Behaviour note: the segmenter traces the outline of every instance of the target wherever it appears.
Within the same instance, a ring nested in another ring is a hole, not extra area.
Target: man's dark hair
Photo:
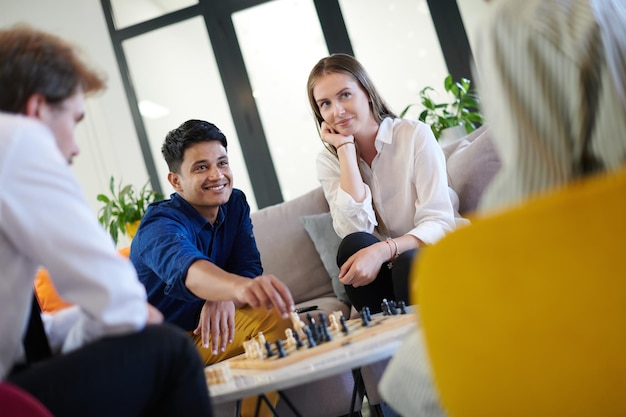
[[[192,119],[185,122],[178,127],[167,134],[161,150],[170,172],[174,172],[179,173],[183,159],[185,150],[192,145],[198,143],[212,141],[219,141],[223,147],[227,149],[227,140],[225,136],[218,127],[209,122],[201,120]]]
[[[92,70],[80,59],[77,48],[65,41],[53,35],[36,30],[26,25],[17,25],[12,28],[6,29],[0,29],[0,111],[12,113],[25,113],[27,100],[34,94],[42,94],[50,105],[57,104],[68,98],[77,92],[80,87],[85,94],[98,91],[104,88],[105,82],[104,76]]]

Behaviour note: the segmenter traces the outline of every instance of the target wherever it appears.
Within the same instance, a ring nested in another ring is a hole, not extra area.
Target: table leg
[[[290,400],[289,399],[282,391],[278,391],[279,397],[284,400],[287,405],[293,412],[296,417],[301,417],[301,415]]]
[[[254,415],[257,417],[259,416],[261,402],[265,402],[265,403],[271,412],[273,416],[278,417],[279,417],[275,409],[271,403],[268,399],[265,394],[260,394],[258,397]]]
[[[350,417],[355,416],[359,416],[355,412],[356,401],[357,395],[364,387],[364,383],[362,377],[360,368],[357,368],[352,371],[354,380],[354,384],[351,403],[350,411],[349,415]]]

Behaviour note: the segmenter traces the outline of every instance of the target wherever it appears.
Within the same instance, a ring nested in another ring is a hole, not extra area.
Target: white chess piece
[[[303,327],[305,327],[305,323],[301,320],[299,315],[295,312],[291,312],[290,315],[291,320],[293,329],[297,332],[302,336],[303,334]]]
[[[337,331],[339,330],[339,326],[337,317],[333,314],[332,313],[329,317],[330,324],[329,326],[332,332],[333,331]]]
[[[296,340],[294,336],[293,337],[293,333],[292,329],[289,328],[285,330],[286,339],[286,343],[287,347],[291,348],[295,346],[296,342]]]
[[[254,339],[249,339],[251,340],[244,341],[243,344],[244,349],[246,358],[251,359],[257,359],[262,357],[259,343]]]

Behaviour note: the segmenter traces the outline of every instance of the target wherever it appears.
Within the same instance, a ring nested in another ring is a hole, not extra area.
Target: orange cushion
[[[35,279],[35,292],[41,308],[41,311],[47,313],[51,313],[71,306],[72,304],[66,301],[59,296],[47,270],[41,267],[37,272]]]
[[[35,292],[41,308],[42,312],[48,313],[52,313],[71,306],[72,304],[68,302],[59,296],[47,270],[41,267],[37,272],[35,279]],[[130,253],[130,247],[128,246],[117,250],[120,254],[128,258]]]
[[[130,254],[130,246],[126,246],[118,250],[118,252],[122,255],[127,258],[129,258]]]

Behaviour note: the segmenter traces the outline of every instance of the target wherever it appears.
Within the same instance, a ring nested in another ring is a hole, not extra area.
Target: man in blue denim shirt
[[[211,364],[243,352],[243,342],[261,332],[270,340],[283,339],[285,331],[291,324],[287,317],[294,308],[293,299],[286,285],[272,275],[262,275],[260,256],[253,233],[249,206],[242,191],[233,188],[233,179],[228,160],[226,136],[214,125],[202,120],[190,120],[168,133],[161,150],[169,168],[168,180],[176,192],[172,194],[170,199],[155,203],[149,207],[131,244],[130,258],[137,270],[139,278],[146,287],[149,301],[163,313],[166,321],[176,324],[190,332],[206,364]]]

